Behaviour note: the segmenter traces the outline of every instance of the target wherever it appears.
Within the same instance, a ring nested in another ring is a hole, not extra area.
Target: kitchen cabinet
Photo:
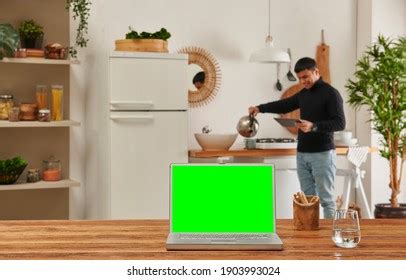
[[[76,159],[70,158],[71,136],[71,129],[80,125],[80,123],[70,119],[70,87],[72,82],[70,72],[70,66],[79,64],[79,60],[52,60],[41,58],[6,58],[0,62],[0,92],[6,92],[12,94],[16,103],[24,102],[35,103],[35,88],[37,84],[47,85],[49,89],[52,84],[64,85],[63,103],[64,107],[64,120],[56,122],[39,122],[22,121],[18,122],[0,121],[0,155],[1,159],[19,156],[27,160],[29,164],[17,183],[12,185],[0,185],[0,219],[69,219],[70,188],[80,186],[79,182],[70,178],[70,165],[75,163]],[[0,9],[2,13],[2,21],[18,26],[22,20],[33,19],[44,27],[44,44],[52,42],[58,42],[64,45],[69,45],[70,29],[70,16],[65,8],[66,0],[37,0],[33,1],[13,0],[13,1],[0,1]],[[42,168],[42,161],[52,155],[62,162],[62,181],[52,182],[23,183],[27,168]]]
[[[187,55],[182,54],[114,52],[110,58],[110,92],[109,132],[110,136],[109,187],[109,219],[150,219],[169,218],[169,168],[171,163],[187,163],[187,134],[188,130],[187,115],[187,61]]]

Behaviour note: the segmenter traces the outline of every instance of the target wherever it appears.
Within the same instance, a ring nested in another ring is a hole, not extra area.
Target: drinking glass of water
[[[358,212],[354,210],[344,209],[346,210],[336,210],[334,218],[333,223],[332,239],[336,245],[336,246],[344,248],[353,248],[357,246],[361,239],[361,235],[359,223]]]

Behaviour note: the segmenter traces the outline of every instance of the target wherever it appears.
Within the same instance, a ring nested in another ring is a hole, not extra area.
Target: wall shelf
[[[44,128],[51,127],[65,127],[80,126],[80,122],[77,122],[72,120],[54,121],[49,122],[29,121],[24,121],[12,122],[5,120],[1,121],[0,122],[0,128],[33,128],[37,127],[39,128],[46,127]]]
[[[41,166],[43,160],[51,155],[59,160],[63,168],[62,176],[67,179],[56,182],[46,182],[28,183],[24,182],[25,171],[20,182],[10,185],[0,185],[0,219],[17,220],[69,219],[76,209],[71,205],[77,199],[69,194],[74,191],[71,187],[80,186],[80,180],[76,181],[68,179],[72,177],[79,179],[80,175],[72,176],[70,167],[77,166],[81,159],[71,155],[76,155],[76,137],[80,130],[70,128],[81,126],[80,122],[72,120],[71,109],[75,106],[73,102],[77,102],[76,95],[72,96],[72,91],[78,87],[73,75],[73,70],[82,62],[75,58],[65,60],[49,59],[38,57],[29,57],[25,58],[5,58],[0,61],[0,92],[11,93],[18,102],[35,100],[34,90],[36,86],[42,84],[48,86],[55,84],[64,86],[62,98],[64,110],[64,120],[51,122],[25,121],[14,122],[0,121],[0,160],[20,156],[28,162],[26,170]],[[44,28],[44,42],[57,42],[64,46],[71,46],[70,34],[75,28],[70,25],[72,18],[71,10],[66,10],[66,0],[15,0],[11,1],[0,1],[1,19],[17,27],[24,18],[36,18]],[[47,94],[53,96],[50,89]]]
[[[28,57],[30,58],[5,58],[2,60],[0,60],[0,63],[4,63],[25,64],[38,64],[57,65],[76,65],[80,64],[80,60],[62,60],[52,59],[38,58],[34,58]]]
[[[0,191],[19,190],[27,190],[48,189],[66,188],[75,187],[79,187],[80,183],[76,181],[68,179],[64,179],[66,180],[62,180],[54,182],[49,182],[41,181],[34,183],[18,183],[10,185],[0,185]]]

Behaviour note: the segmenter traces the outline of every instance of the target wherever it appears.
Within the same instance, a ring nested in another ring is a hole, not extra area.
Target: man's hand
[[[313,127],[313,123],[309,121],[305,120],[301,120],[301,122],[297,122],[296,125],[297,129],[298,128],[305,133],[307,133],[311,131]]]
[[[251,108],[250,106],[248,110],[249,114],[249,115],[253,115],[255,117],[259,112],[259,108],[254,106],[251,106]]]

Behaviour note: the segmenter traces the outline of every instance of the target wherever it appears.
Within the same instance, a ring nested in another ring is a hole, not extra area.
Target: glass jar
[[[43,122],[49,122],[51,120],[50,111],[49,109],[41,109],[40,111],[39,109],[38,117],[38,121]]]
[[[27,181],[28,183],[32,183],[37,182],[41,180],[40,172],[38,168],[37,170],[36,168],[34,169],[29,169],[27,173]]]
[[[20,109],[19,107],[13,107],[9,110],[9,114],[8,118],[10,122],[15,122],[19,121]]]
[[[63,120],[63,86],[59,85],[52,85],[51,96],[52,97],[51,118],[52,121],[59,121]]]
[[[42,176],[44,181],[57,181],[61,180],[61,165],[60,160],[55,159],[54,157],[51,157],[47,160],[43,160],[43,176]]]
[[[37,120],[38,108],[36,103],[21,103],[20,106],[20,120],[25,121],[33,121]]]
[[[27,50],[24,48],[20,48],[18,49],[17,49],[14,56],[16,57],[14,58],[26,58],[27,56]]]
[[[0,120],[8,120],[9,112],[10,108],[12,108],[14,104],[13,101],[13,96],[11,95],[0,95]]]
[[[47,86],[43,85],[37,85],[36,88],[36,99],[38,107],[39,110],[48,108],[48,97]]]

